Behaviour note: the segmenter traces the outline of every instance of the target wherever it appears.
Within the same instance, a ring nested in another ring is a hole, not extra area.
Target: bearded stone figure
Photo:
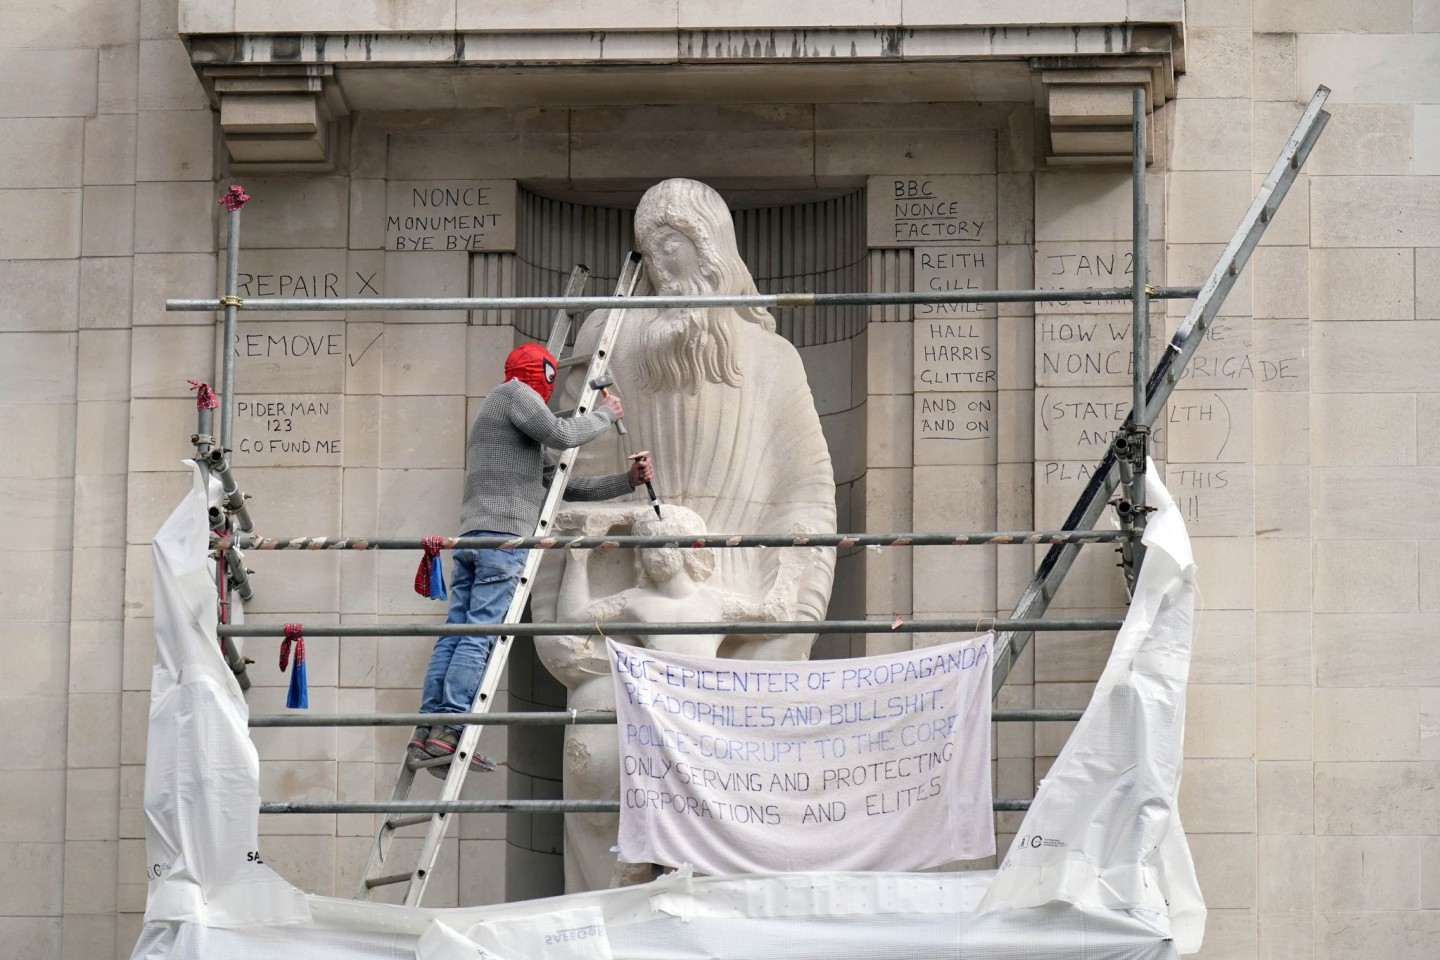
[[[685,507],[712,533],[834,533],[835,491],[831,461],[800,357],[765,309],[720,307],[627,311],[608,367],[625,402],[628,443],[613,434],[582,449],[575,470],[584,475],[623,472],[627,453],[649,448],[657,469],[655,484],[661,503]],[[671,178],[648,189],[635,212],[635,234],[649,287],[639,292],[660,295],[732,295],[757,293],[755,282],[739,254],[732,218],[721,196],[705,183]],[[707,586],[718,594],[741,598],[778,619],[823,620],[833,583],[833,549],[716,549]],[[588,814],[565,817],[566,889],[570,892],[609,887],[648,878],[649,870],[615,860],[618,816]],[[570,691],[570,707],[580,710],[614,708],[603,644],[593,637],[536,638],[538,655]],[[565,755],[566,798],[618,798],[617,741],[612,727],[568,727]],[[722,626],[693,653],[754,660],[808,659],[814,634],[725,635]],[[589,559],[582,575],[591,601],[635,588],[634,558],[607,550]],[[556,609],[567,558],[551,552],[537,579],[532,610],[537,620],[569,620]],[[569,528],[594,533],[629,533],[612,506],[570,511]],[[589,353],[608,317],[598,312],[588,319],[577,336],[576,353]],[[575,371],[564,389],[574,399],[584,374]],[[615,638],[643,644],[645,637]]]

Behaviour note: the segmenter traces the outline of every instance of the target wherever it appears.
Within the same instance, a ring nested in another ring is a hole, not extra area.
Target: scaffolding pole
[[[962,619],[825,621],[648,622],[574,623],[412,623],[328,625],[304,626],[305,637],[511,636],[515,637],[612,635],[621,636],[692,635],[854,634],[883,633],[907,634],[1000,631],[1039,631],[1084,632],[1117,630],[1123,621],[1115,618],[1013,619],[987,617]],[[218,634],[224,637],[275,637],[283,634],[281,625],[246,624],[220,624]]]
[[[531,537],[469,536],[440,538],[442,549],[561,549],[565,550],[659,548],[697,549],[702,548],[904,547],[929,546],[1030,545],[1072,543],[1117,543],[1137,538],[1140,534],[1131,530],[1093,531],[1010,531],[967,533],[863,533],[787,535],[732,535],[718,534],[677,536],[595,535]],[[217,537],[211,541],[211,549],[278,550],[423,550],[425,538],[347,537],[243,537]]]
[[[391,814],[425,816],[405,826],[429,822],[431,814],[489,813],[620,813],[620,800],[479,800],[407,801],[262,801],[259,808],[262,814]],[[1028,810],[1031,800],[1024,798],[996,798],[991,808],[996,812]],[[366,880],[367,886],[380,886],[410,875],[403,874]]]
[[[673,296],[521,297],[446,298],[301,298],[269,297],[245,299],[228,296],[240,310],[271,312],[305,312],[446,310],[487,311],[520,310],[562,310],[570,312],[609,309],[707,308],[733,306],[779,309],[836,306],[883,306],[887,305],[1034,302],[1079,300],[1119,301],[1130,300],[1135,292],[1130,286],[1117,288],[927,292],[817,293]],[[167,312],[208,312],[231,308],[224,299],[167,299]],[[1160,287],[1149,294],[1151,299],[1192,299],[1200,293],[1200,287]]]
[[[1146,381],[1149,371],[1149,271],[1148,266],[1149,226],[1146,178],[1147,90],[1138,86],[1132,93],[1132,313],[1131,411],[1143,411],[1146,406]],[[1144,547],[1141,541],[1147,516],[1145,487],[1150,427],[1142,418],[1131,416],[1121,432],[1117,449],[1121,456],[1122,475],[1127,487],[1127,496],[1117,506],[1117,511],[1128,529],[1138,536],[1120,549],[1127,581],[1132,588],[1143,560]]]
[[[547,711],[542,712],[470,713],[427,714],[423,713],[380,713],[316,714],[296,713],[253,715],[248,720],[250,728],[306,728],[462,725],[480,724],[504,726],[528,726],[613,725],[617,722],[614,711]],[[1076,709],[1013,709],[992,711],[991,722],[1063,722],[1079,720],[1084,711]]]
[[[234,393],[235,375],[235,349],[237,312],[243,301],[238,295],[238,269],[241,203],[227,206],[227,232],[225,294],[209,309],[222,308],[223,312],[221,396],[221,425],[219,446],[227,452],[232,446],[233,421],[236,405]]]

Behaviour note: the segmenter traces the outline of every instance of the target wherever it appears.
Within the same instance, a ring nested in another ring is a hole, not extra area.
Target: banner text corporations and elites
[[[993,854],[993,823],[990,812],[989,639],[984,637],[919,651],[855,660],[784,663],[703,659],[610,643],[616,690],[621,763],[621,859],[632,862],[691,863],[706,873],[817,869],[912,869]]]

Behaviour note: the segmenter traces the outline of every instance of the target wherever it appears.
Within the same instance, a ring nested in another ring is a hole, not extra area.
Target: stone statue
[[[717,633],[631,636],[609,635],[612,640],[658,649],[713,657],[725,639],[722,623],[744,620],[793,620],[796,587],[822,559],[819,550],[787,550],[769,594],[759,600],[723,591],[712,584],[716,550],[665,547],[636,550],[632,561],[623,551],[575,551],[565,566],[558,596],[557,619],[563,622],[592,622],[597,631],[585,637],[537,638],[537,651],[548,669],[567,686],[569,709],[583,712],[615,709],[614,692],[605,645],[604,625],[611,622],[642,623],[714,621]],[[566,890],[599,889],[646,881],[652,877],[652,865],[621,863],[610,853],[618,834],[618,814],[568,814],[565,820]],[[564,796],[568,799],[620,799],[616,732],[610,725],[575,725],[568,728],[564,748]],[[656,518],[648,506],[607,507],[565,511],[556,518],[556,532],[610,535],[620,533],[665,536],[705,534],[704,521],[689,508],[667,505],[663,519]],[[631,584],[613,593],[616,582]]]
[[[834,478],[829,454],[800,357],[793,346],[774,332],[774,320],[765,309],[722,307],[627,311],[608,369],[626,398],[630,445],[652,451],[658,472],[654,483],[665,510],[687,507],[706,530],[718,533],[829,533],[835,530]],[[649,292],[659,295],[755,294],[754,280],[739,255],[732,218],[719,193],[697,181],[675,178],[655,185],[642,197],[634,220]],[[783,611],[782,619],[823,620],[833,582],[833,549],[716,549],[707,579],[688,573],[714,604],[729,596],[738,607]],[[603,686],[606,708],[613,706],[603,642],[594,638],[537,638],[537,653],[569,690],[572,709],[599,709],[600,696],[590,688]],[[612,727],[574,727],[566,748],[566,796],[610,796],[617,790],[616,743]],[[672,650],[745,659],[796,660],[808,658],[814,634],[721,635],[654,639]],[[572,826],[589,815],[567,815],[566,886],[571,892],[633,881],[638,876],[615,862],[613,816],[608,838],[572,836]],[[615,597],[636,586],[633,577],[616,556],[588,562],[588,606],[629,602]],[[532,609],[536,620],[556,620],[564,572],[575,557],[551,556],[538,576]],[[581,475],[623,471],[629,448],[614,434],[582,449],[576,468]],[[577,336],[576,353],[590,353],[607,316],[599,312],[588,319]],[[613,506],[594,508],[596,524],[614,532],[624,528]],[[584,368],[573,368],[566,394],[577,395]],[[584,743],[587,755],[583,772],[574,753]],[[589,682],[597,670],[605,675],[603,684]],[[707,619],[695,614],[661,619]],[[586,779],[591,790],[570,789]]]

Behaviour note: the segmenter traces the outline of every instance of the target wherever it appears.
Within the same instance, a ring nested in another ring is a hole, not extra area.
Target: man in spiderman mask
[[[466,536],[527,536],[533,533],[555,468],[544,450],[575,448],[599,437],[624,414],[620,399],[611,393],[589,414],[558,418],[547,406],[557,378],[557,360],[542,346],[533,343],[519,346],[506,357],[504,382],[488,393],[470,429],[466,449],[466,478],[459,523]],[[456,549],[454,553],[447,623],[493,623],[502,622],[515,592],[529,551],[492,549]],[[421,713],[469,713],[495,642],[495,636],[448,636],[438,638],[424,678]],[[649,460],[637,460],[623,474],[595,477],[570,476],[564,495],[567,500],[606,500],[625,495],[654,477]],[[462,726],[416,727],[406,751],[411,759],[454,755]],[[474,768],[494,770],[494,762],[476,753],[471,762]],[[438,778],[446,776],[446,764],[429,768]]]

